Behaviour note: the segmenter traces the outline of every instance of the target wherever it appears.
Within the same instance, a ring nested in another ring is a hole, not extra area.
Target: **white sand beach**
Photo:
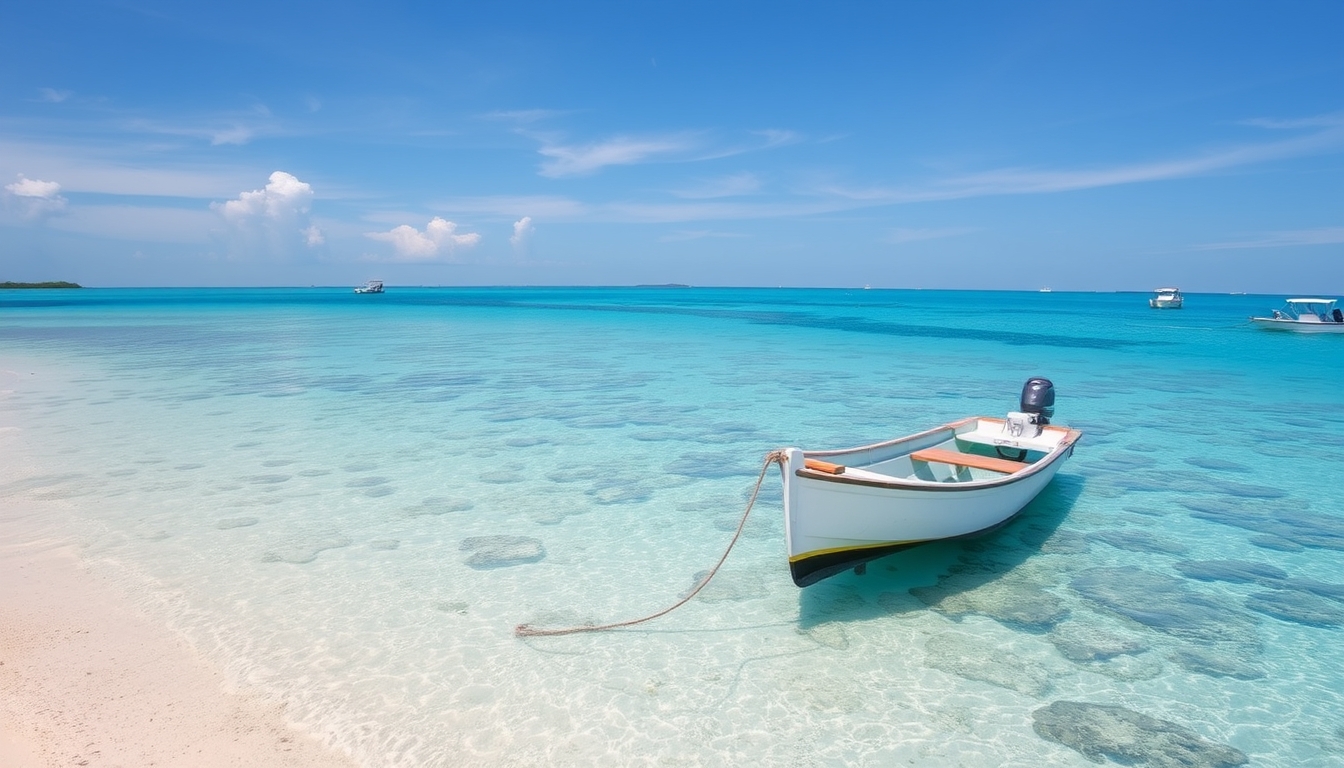
[[[282,706],[251,693],[228,691],[224,675],[170,629],[150,621],[117,586],[83,567],[74,545],[50,538],[37,521],[40,510],[9,499],[0,504],[0,686],[0,764],[9,768],[45,768],[52,766],[192,766],[203,768],[230,766],[282,766],[298,768],[356,765],[349,757],[327,749],[314,738],[289,727]]]

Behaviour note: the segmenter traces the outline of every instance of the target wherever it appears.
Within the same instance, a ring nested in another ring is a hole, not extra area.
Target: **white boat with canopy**
[[[852,568],[859,571],[869,561],[925,542],[982,534],[1005,524],[1034,499],[1056,474],[1082,434],[1079,430],[1048,424],[1054,409],[1054,387],[1047,378],[1031,378],[1024,387],[1019,412],[1008,413],[1007,418],[971,417],[902,438],[844,450],[810,451],[787,447],[783,452],[785,529],[791,574],[797,586],[803,587]]]
[[[1155,288],[1155,296],[1149,299],[1149,304],[1151,308],[1160,309],[1180,309],[1183,305],[1183,297],[1179,289],[1174,287]]]
[[[384,293],[384,288],[382,280],[369,280],[362,286],[357,287],[353,290],[357,294],[363,294]]]
[[[1303,333],[1344,333],[1344,313],[1336,305],[1336,300],[1321,298],[1289,298],[1282,309],[1274,310],[1271,317],[1250,317],[1251,322],[1262,328],[1277,330],[1285,330]]]

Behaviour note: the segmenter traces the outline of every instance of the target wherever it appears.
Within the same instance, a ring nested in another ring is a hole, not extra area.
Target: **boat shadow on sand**
[[[922,545],[869,562],[862,573],[845,572],[799,591],[799,628],[804,630],[831,622],[861,621],[924,610],[1009,577],[1012,572],[1061,538],[1059,529],[1084,489],[1085,479],[1077,475],[1060,475],[1006,525],[977,536]],[[1028,612],[1012,622],[1030,626],[1040,622]]]

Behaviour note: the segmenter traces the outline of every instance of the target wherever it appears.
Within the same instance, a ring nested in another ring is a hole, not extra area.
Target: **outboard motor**
[[[1006,417],[1004,431],[1012,437],[1035,437],[1040,435],[1043,426],[1048,424],[1054,413],[1055,391],[1052,383],[1048,378],[1034,377],[1025,382],[1020,399],[1020,412],[1010,412]]]

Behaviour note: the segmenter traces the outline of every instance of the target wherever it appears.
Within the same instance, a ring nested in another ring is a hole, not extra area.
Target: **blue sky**
[[[321,3],[46,0],[0,8],[0,280],[67,279],[90,285],[351,285],[371,278],[414,285],[617,285],[646,283],[1144,291],[1168,283],[1193,291],[1340,294],[1344,282],[1344,2],[903,2]]]

